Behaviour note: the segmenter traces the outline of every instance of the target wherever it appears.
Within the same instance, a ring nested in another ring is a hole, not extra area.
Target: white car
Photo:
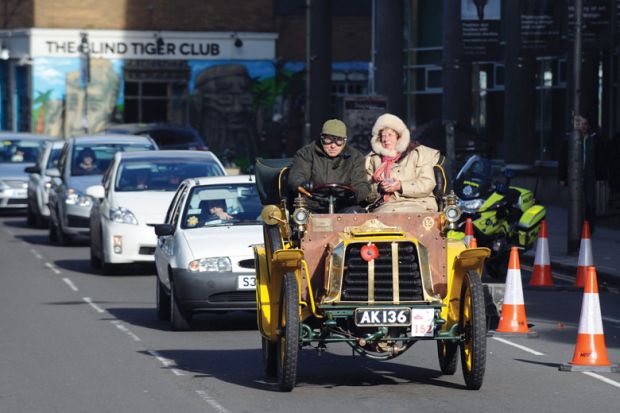
[[[239,310],[256,310],[255,294],[256,284],[253,253],[250,245],[263,243],[261,212],[262,208],[253,175],[231,176],[184,180],[177,191],[166,215],[164,223],[154,226],[158,238],[155,256],[157,272],[157,314],[160,320],[170,320],[173,330],[186,330],[190,328],[193,314],[199,312],[217,312]]]
[[[29,225],[41,228],[46,227],[50,215],[50,211],[48,205],[48,196],[51,185],[51,178],[45,174],[48,169],[56,168],[64,142],[61,138],[46,143],[41,154],[38,159],[36,164],[25,168],[25,172],[30,173],[29,178],[27,192],[27,220]]]
[[[90,227],[91,241],[90,248],[91,266],[101,269],[105,273],[113,273],[117,264],[144,262],[153,262],[156,240],[153,229],[146,224],[162,222],[176,190],[183,179],[195,176],[221,176],[226,174],[221,163],[213,153],[205,151],[176,151],[119,152],[115,154],[112,163],[103,178],[102,185],[93,186],[87,189],[87,194],[100,201],[94,202],[90,215]]]
[[[28,174],[24,169],[35,164],[46,142],[52,139],[51,137],[18,132],[0,132],[0,211],[25,211],[27,207],[27,198]]]

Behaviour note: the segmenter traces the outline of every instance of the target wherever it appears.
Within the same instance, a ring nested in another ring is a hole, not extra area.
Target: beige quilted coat
[[[372,152],[366,157],[366,168],[367,176],[371,185],[371,192],[367,198],[367,202],[372,202],[381,196],[378,190],[379,184],[372,181],[373,174],[381,164],[381,155],[394,156],[397,152],[402,154],[400,159],[393,164],[391,170],[391,177],[401,181],[401,190],[392,194],[388,201],[382,204],[375,212],[436,212],[438,207],[432,192],[436,183],[434,176],[433,167],[438,161],[440,154],[437,150],[421,145],[411,145],[409,131],[405,124],[396,116],[386,113],[378,118],[373,128],[373,135],[371,139]],[[387,127],[393,129],[400,135],[396,147],[396,152],[391,152],[383,148],[379,138],[381,130]]]

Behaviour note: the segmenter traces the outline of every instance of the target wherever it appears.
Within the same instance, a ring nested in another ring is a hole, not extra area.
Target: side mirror
[[[33,165],[31,166],[29,166],[24,169],[25,172],[31,174],[40,174],[41,172],[41,170],[39,166]]]
[[[91,197],[97,199],[103,199],[105,196],[105,191],[102,185],[93,185],[95,186],[91,186],[86,189],[86,194]]]
[[[61,177],[60,171],[56,168],[51,168],[46,171],[46,175],[52,178],[57,178]]]
[[[168,236],[173,235],[175,231],[175,227],[173,225],[169,224],[156,224],[154,225],[155,233],[158,237],[163,236]]]

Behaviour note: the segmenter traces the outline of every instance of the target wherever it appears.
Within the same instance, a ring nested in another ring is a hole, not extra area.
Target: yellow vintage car
[[[448,196],[442,211],[437,213],[362,213],[313,213],[307,207],[307,197],[324,201],[333,212],[335,201],[350,194],[351,188],[337,184],[322,185],[305,194],[286,194],[286,161],[259,160],[256,165],[257,188],[263,204],[264,244],[254,246],[257,283],[256,296],[258,325],[261,336],[264,368],[267,375],[277,378],[281,391],[291,391],[296,383],[299,350],[308,345],[323,352],[330,343],[346,343],[358,354],[384,360],[399,356],[419,340],[436,340],[440,369],[445,374],[455,374],[460,346],[463,373],[467,389],[479,389],[482,385],[486,360],[486,328],[484,295],[481,277],[485,259],[491,252],[486,248],[467,248],[461,239],[453,239],[449,234],[461,215],[454,196]]]

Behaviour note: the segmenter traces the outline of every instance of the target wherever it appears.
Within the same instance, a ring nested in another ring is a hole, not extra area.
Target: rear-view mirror
[[[155,230],[155,234],[159,237],[160,236],[168,236],[174,234],[175,230],[174,226],[170,224],[157,224],[155,225],[154,226]]]
[[[41,172],[41,170],[39,166],[33,165],[31,166],[29,166],[24,169],[25,172],[31,174],[40,174]]]

